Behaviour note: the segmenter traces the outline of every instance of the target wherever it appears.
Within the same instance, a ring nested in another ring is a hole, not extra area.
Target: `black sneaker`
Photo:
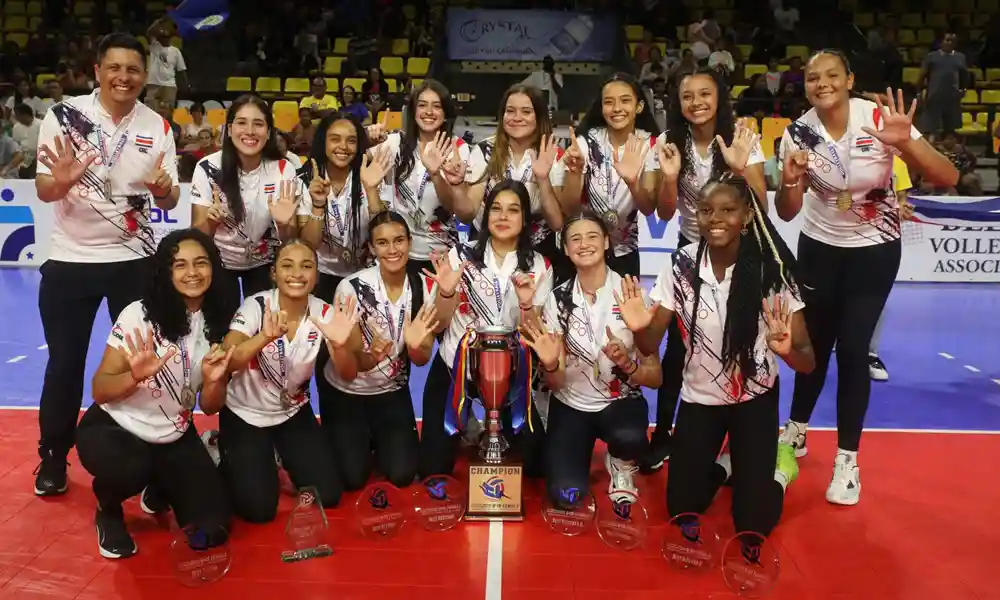
[[[68,488],[67,473],[68,462],[63,458],[56,457],[50,450],[47,456],[43,457],[40,463],[35,470],[34,493],[38,496],[54,496],[64,494]]]
[[[140,506],[142,510],[148,514],[153,515],[169,510],[169,503],[161,492],[154,486],[147,486],[143,491],[140,497]]]
[[[651,438],[646,456],[639,461],[640,471],[645,474],[653,473],[661,469],[669,458],[671,453],[672,439],[669,433],[657,435],[655,431]]]
[[[106,558],[115,559],[131,557],[138,552],[136,544],[128,532],[122,514],[114,514],[97,509],[95,519],[100,555]]]

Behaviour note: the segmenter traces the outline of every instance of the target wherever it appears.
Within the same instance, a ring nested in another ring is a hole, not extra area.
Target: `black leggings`
[[[805,305],[804,316],[816,357],[816,369],[810,374],[796,373],[790,419],[796,422],[808,423],[825,382],[832,350],[835,345],[838,372],[837,405],[838,448],[849,451],[858,450],[871,390],[869,371],[869,348],[873,333],[895,280],[901,260],[901,240],[860,248],[843,248],[831,246],[802,235],[799,239],[798,258],[800,287]]]
[[[682,384],[684,364],[686,351],[677,323],[677,318],[672,318],[668,326],[667,343],[661,363],[662,375],[662,384],[657,392],[656,428],[652,436],[652,442],[654,446],[669,442]],[[693,242],[680,233],[677,245],[677,251]]]
[[[608,453],[613,457],[628,461],[638,460],[647,449],[648,407],[645,398],[640,395],[630,396],[616,399],[599,412],[584,412],[568,406],[553,395],[549,404],[546,462],[546,486],[552,502],[559,502],[562,496],[559,491],[570,488],[581,490],[589,489],[590,466],[595,442],[600,439],[606,442]]]
[[[444,427],[445,409],[449,400],[448,393],[452,380],[451,372],[438,352],[432,362],[425,385],[423,397],[422,423],[419,453],[419,472],[422,478],[434,475],[451,475],[454,470],[460,435],[448,435]],[[510,435],[510,416],[508,411],[503,411],[501,417],[503,429],[514,453],[520,456],[523,461],[525,477],[540,477],[543,473],[543,453],[545,446],[545,435],[540,417],[536,409],[532,406],[532,423],[534,431],[529,430],[528,425],[517,435]]]
[[[222,479],[193,424],[176,440],[170,443],[156,444],[143,441],[123,428],[101,407],[94,403],[87,411],[79,423],[77,449],[82,465],[93,477],[92,487],[101,511],[122,516],[122,503],[129,498],[138,495],[148,486],[154,486],[169,503],[180,526],[195,525],[209,531],[228,531],[230,526],[230,508]]]
[[[270,275],[271,264],[266,264],[246,270],[235,270],[224,268],[221,279],[226,291],[227,309],[233,316],[241,305],[244,299],[255,294],[272,288],[273,284]]]
[[[272,521],[276,516],[280,489],[275,454],[276,449],[291,480],[297,488],[316,487],[324,508],[333,508],[339,503],[342,492],[341,479],[321,427],[317,421],[310,405],[306,403],[294,416],[280,424],[268,427],[257,427],[247,423],[226,406],[219,414],[219,446],[222,460],[220,465],[235,512],[240,518],[252,523],[264,523]]]
[[[379,470],[391,484],[401,488],[411,484],[417,475],[419,440],[409,387],[405,387],[395,391],[374,395],[355,395],[331,387],[333,392],[320,398],[321,421],[330,448],[342,474],[345,489],[351,491],[361,489],[368,482],[373,466],[373,454]]]
[[[683,513],[703,514],[707,510],[725,479],[724,469],[715,463],[727,434],[729,438],[732,467],[732,517],[737,532],[754,532],[767,537],[778,523],[783,509],[784,490],[774,478],[777,458],[779,389],[777,379],[772,390],[752,400],[736,404],[716,406],[682,402],[678,414],[667,481],[667,510],[671,518]]]
[[[147,258],[111,263],[73,263],[49,260],[40,267],[41,279],[39,290],[38,305],[49,356],[45,371],[38,414],[40,433],[39,456],[64,460],[75,441],[75,433],[82,403],[87,354],[95,318],[102,302],[106,297],[110,319],[114,323],[123,309],[142,296],[151,266]]]

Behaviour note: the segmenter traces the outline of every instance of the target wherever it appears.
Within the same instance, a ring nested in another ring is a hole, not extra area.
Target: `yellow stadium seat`
[[[221,108],[216,109],[210,109],[207,111],[206,118],[210,125],[216,128],[221,128],[226,123],[226,110]]]
[[[641,25],[626,25],[625,28],[626,37],[627,41],[632,42],[637,42],[642,41],[644,34],[644,27]]]
[[[766,157],[770,158],[773,154],[774,144],[774,140],[782,136],[786,128],[790,123],[790,119],[766,117],[762,120],[761,142],[761,147]]]
[[[340,89],[340,84],[339,79],[333,78],[325,78],[327,85],[327,90],[329,94],[337,94]]]
[[[385,81],[390,93],[395,93],[398,91],[398,87],[397,80],[393,78],[386,78]]]
[[[403,38],[398,38],[393,40],[392,49],[391,51],[393,55],[400,56],[405,56],[409,54],[410,50],[409,39]]]
[[[983,90],[981,93],[981,102],[985,104],[1000,104],[1000,90],[990,89],[992,90]]]
[[[904,82],[916,85],[918,84],[920,79],[921,69],[917,67],[904,67],[902,77]]]
[[[328,75],[337,75],[341,74],[341,66],[345,59],[342,57],[329,56],[325,58],[323,72]]]
[[[741,119],[744,123],[748,125],[751,130],[755,133],[760,133],[760,125],[758,121],[755,117],[742,117]]]
[[[923,26],[923,19],[921,13],[906,13],[901,16],[900,25],[901,27],[914,28],[919,28]]]
[[[281,93],[281,79],[276,77],[257,77],[255,84],[255,91],[258,93]]]
[[[384,125],[388,131],[392,131],[401,130],[403,127],[402,113],[398,111],[384,111],[380,114],[379,123]]]
[[[415,5],[406,4],[402,6],[402,10],[404,17],[407,21],[412,21],[416,19],[417,15],[417,9]]]
[[[6,17],[3,22],[3,27],[4,31],[13,32],[22,32],[30,30],[29,29],[28,17],[21,15],[12,15]]]
[[[979,104],[979,96],[977,91],[973,89],[968,89],[965,93],[962,99],[962,104]]]
[[[874,13],[857,13],[854,17],[854,23],[857,27],[865,29],[873,27],[875,23]]]
[[[744,76],[748,81],[753,75],[760,74],[766,74],[768,69],[766,65],[756,64],[747,64],[744,68]]]
[[[94,2],[75,2],[73,7],[74,9],[74,14],[77,16],[89,16],[93,13],[94,9]]]
[[[411,79],[411,85],[415,88],[423,84],[424,80],[425,79],[419,78],[413,78],[415,79]]]
[[[3,36],[4,41],[8,42],[12,42],[16,44],[23,49],[26,45],[29,37],[27,33],[18,32],[16,33],[8,33]]]
[[[226,83],[226,92],[250,92],[252,89],[252,80],[248,77],[228,77]]]
[[[918,30],[917,35],[917,42],[920,44],[933,44],[936,40],[936,32],[932,29],[925,28]]]
[[[345,78],[343,81],[343,89],[349,86],[353,88],[356,92],[360,92],[365,80],[361,78]]]
[[[428,73],[430,65],[430,59],[423,57],[412,57],[408,59],[406,71],[411,77],[425,77]]]
[[[27,3],[26,8],[26,14],[29,16],[42,16],[42,2],[32,1]]]
[[[732,99],[737,99],[743,91],[749,87],[745,85],[736,85],[731,88],[730,95]]]
[[[334,43],[333,50],[334,54],[342,55],[346,55],[348,53],[349,39],[347,38],[335,38]]]
[[[282,131],[290,132],[295,126],[299,119],[298,115],[299,107],[297,103],[293,101],[277,101],[272,104],[272,111],[274,118],[275,127]]]
[[[928,13],[926,16],[926,23],[928,27],[939,28],[944,28],[949,27],[946,13]]]
[[[36,76],[36,87],[42,88],[48,81],[57,79],[56,75],[48,73],[43,73]]]
[[[985,133],[987,129],[987,124],[986,120],[988,115],[985,113],[978,113],[975,117],[970,113],[966,112],[962,114],[962,125],[956,132],[962,135],[973,135]]]
[[[172,117],[174,123],[182,127],[187,125],[193,123],[192,117],[187,107],[179,107],[174,109]]]
[[[289,78],[285,80],[284,87],[285,93],[300,94],[304,94],[310,92],[310,80],[306,78]]]
[[[38,16],[29,17],[29,31],[34,32],[38,30],[42,26],[43,22],[42,17]]]
[[[146,37],[144,36],[137,36],[137,40],[143,45],[143,47],[148,49],[148,41]]]
[[[403,73],[404,69],[404,63],[402,58],[398,56],[387,56],[380,59],[380,68],[383,75],[389,77],[398,75]]]

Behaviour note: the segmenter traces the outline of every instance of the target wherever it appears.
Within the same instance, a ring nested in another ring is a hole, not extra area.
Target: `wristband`
[[[801,182],[801,180],[799,181],[794,182],[796,183],[783,183],[783,188],[794,188],[799,186]]]
[[[445,294],[439,291],[439,296],[442,298],[446,298],[446,299],[454,297],[457,292],[454,291],[450,294]]]

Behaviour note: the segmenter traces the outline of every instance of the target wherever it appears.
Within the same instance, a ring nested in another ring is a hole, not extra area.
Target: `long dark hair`
[[[350,205],[350,250],[355,258],[361,257],[365,248],[361,239],[360,218],[362,209],[367,212],[368,208],[364,200],[364,192],[360,172],[366,154],[370,146],[366,130],[360,119],[348,112],[338,111],[323,118],[318,125],[310,150],[309,159],[299,171],[300,176],[307,185],[314,175],[312,171],[314,162],[319,170],[319,177],[326,177],[329,160],[326,150],[326,136],[330,127],[338,121],[348,121],[354,126],[357,139],[357,149],[349,167],[351,176]]]
[[[411,231],[405,219],[400,213],[390,210],[382,210],[369,220],[368,229],[368,239],[370,244],[374,237],[374,232],[377,227],[388,224],[397,224],[403,227],[407,240],[412,240]],[[418,272],[409,268],[409,258],[406,256],[407,266],[406,273],[412,296],[411,309],[411,319],[415,318],[423,305],[424,291],[422,287],[422,278]]]
[[[455,105],[447,88],[441,83],[433,79],[426,79],[411,92],[407,107],[409,117],[406,121],[401,139],[395,171],[395,185],[399,186],[408,179],[414,167],[416,159],[415,154],[418,147],[420,130],[416,121],[417,106],[422,92],[430,91],[438,95],[444,114],[444,122],[441,128],[450,138],[452,134],[455,120],[457,116]]]
[[[841,50],[834,48],[826,48],[815,51],[808,59],[804,64],[805,67],[816,58],[821,55],[828,55],[834,57],[842,63],[846,75],[850,76],[854,74],[848,56]],[[867,99],[863,93],[850,88],[848,91],[848,98],[854,98]]]
[[[661,132],[653,114],[652,106],[647,102],[647,98],[637,79],[628,73],[618,72],[611,76],[602,83],[599,94],[592,103],[575,129],[577,135],[586,137],[590,130],[609,127],[603,115],[603,91],[608,85],[618,82],[628,85],[632,90],[637,101],[645,104],[642,111],[637,113],[635,119],[635,128],[643,130],[655,137],[659,136]]]
[[[476,265],[481,267],[485,266],[485,256],[491,236],[488,226],[491,208],[499,194],[506,191],[512,192],[517,195],[521,209],[522,227],[518,237],[516,250],[518,269],[526,273],[530,271],[534,261],[534,250],[531,237],[531,215],[530,194],[525,184],[515,180],[504,180],[492,188],[484,200],[484,209],[483,216],[479,225],[479,235],[474,246],[471,251],[472,258]]]
[[[212,270],[212,280],[202,300],[201,311],[204,317],[204,333],[210,343],[220,343],[228,332],[232,315],[227,302],[227,291],[223,283],[223,265],[213,239],[196,228],[171,231],[160,241],[152,258],[152,269],[142,299],[145,318],[161,338],[176,344],[184,337],[191,333],[189,315],[184,299],[174,286],[172,275],[174,258],[181,243],[190,239],[202,246],[208,256]]]
[[[506,90],[500,101],[497,118],[498,122],[493,139],[493,149],[488,158],[487,167],[477,183],[504,180],[510,155],[509,139],[504,128],[504,117],[506,110],[506,105],[510,97],[517,94],[523,94],[528,97],[535,113],[536,123],[536,128],[531,145],[533,149],[538,150],[542,136],[551,135],[553,130],[547,106],[541,90],[535,87],[522,84],[515,84]]]
[[[264,116],[268,129],[268,137],[264,144],[261,154],[263,161],[276,161],[284,158],[277,146],[273,116],[271,109],[268,103],[260,97],[254,94],[244,94],[235,99],[227,111],[225,129],[226,133],[223,137],[221,152],[221,188],[234,219],[238,223],[242,223],[245,217],[245,204],[241,195],[239,177],[240,165],[239,154],[232,140],[232,124],[238,112],[245,106],[250,105],[259,109]]]
[[[717,109],[715,117],[715,134],[720,135],[727,144],[732,144],[736,124],[735,115],[731,102],[728,84],[717,70],[705,67],[699,67],[692,70],[684,70],[676,75],[675,96],[669,103],[667,114],[667,141],[674,144],[680,153],[681,163],[680,177],[686,177],[693,168],[689,146],[691,139],[690,123],[683,116],[681,104],[681,83],[688,77],[703,75],[710,77],[715,83],[717,90]],[[729,169],[721,152],[715,151],[713,155],[711,178],[717,179]]]
[[[745,379],[753,379],[759,372],[753,352],[758,337],[763,300],[787,288],[798,299],[799,294],[795,276],[796,260],[759,202],[747,181],[742,177],[727,173],[721,179],[710,181],[702,190],[702,198],[719,193],[728,193],[748,205],[754,217],[740,237],[727,305],[727,311],[723,336],[722,361],[726,369],[736,365]],[[696,332],[695,323],[699,311],[701,280],[697,273],[708,249],[707,241],[702,237],[697,250],[693,283],[694,303],[689,331]],[[691,335],[692,352],[687,355],[689,361],[699,336]]]
[[[555,289],[554,294],[559,312],[558,317],[562,332],[568,331],[568,319],[576,307],[573,298],[573,291],[576,279],[576,273],[562,285]],[[581,221],[590,221],[597,224],[605,239],[610,240],[610,234],[605,221],[591,210],[584,208],[580,213],[566,220],[561,231],[562,249],[565,254],[568,241],[569,230],[575,224]],[[608,248],[604,253],[605,264],[611,254],[613,256],[613,247],[609,241]]]

